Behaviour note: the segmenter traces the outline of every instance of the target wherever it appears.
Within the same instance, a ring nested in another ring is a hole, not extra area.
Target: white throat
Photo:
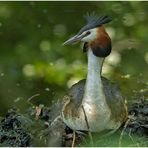
[[[84,95],[83,100],[83,102],[92,103],[96,102],[98,99],[98,101],[100,100],[104,100],[105,98],[103,90],[101,78],[101,74],[102,66],[104,58],[96,57],[93,53],[91,49],[89,49],[87,55],[88,53],[88,71],[87,78],[86,82]]]

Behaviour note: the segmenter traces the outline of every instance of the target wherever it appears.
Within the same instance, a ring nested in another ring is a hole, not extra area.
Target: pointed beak
[[[84,37],[81,35],[74,35],[76,36],[72,37],[63,43],[63,45],[65,45],[72,44],[76,42],[81,41],[81,39]]]

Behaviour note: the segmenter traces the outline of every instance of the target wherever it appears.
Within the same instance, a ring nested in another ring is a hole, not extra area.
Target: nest
[[[138,101],[134,101],[129,107],[129,117],[127,121],[116,133],[107,135],[105,133],[101,133],[97,134],[85,132],[75,132],[69,128],[62,122],[60,118],[57,118],[56,122],[51,126],[51,119],[54,119],[51,116],[51,110],[53,109],[47,107],[41,106],[29,108],[27,113],[24,115],[20,114],[16,109],[12,109],[8,111],[7,115],[1,119],[0,126],[0,146],[13,146],[17,147],[24,146],[22,147],[31,146],[87,146],[142,146],[148,146],[148,107],[148,100],[142,100]]]

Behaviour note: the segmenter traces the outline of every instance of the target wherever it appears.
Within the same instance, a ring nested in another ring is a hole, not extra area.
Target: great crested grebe
[[[91,15],[86,17],[87,21],[87,25],[84,26],[78,33],[78,34],[66,41],[63,45],[71,44],[80,41],[84,43],[83,50],[85,52],[87,52],[88,62],[88,71],[86,80],[82,80],[72,86],[68,92],[64,97],[65,100],[67,100],[64,104],[62,110],[62,119],[66,125],[75,131],[81,131],[100,132],[104,130],[116,130],[126,121],[127,117],[127,109],[125,101],[122,96],[118,87],[106,79],[101,76],[102,66],[103,66],[104,58],[110,54],[111,50],[111,40],[105,29],[103,25],[111,21],[110,17],[106,16],[98,17]]]

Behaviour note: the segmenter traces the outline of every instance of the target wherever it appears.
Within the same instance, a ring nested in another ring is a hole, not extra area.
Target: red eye
[[[88,35],[92,32],[88,31],[87,30],[86,35]]]

